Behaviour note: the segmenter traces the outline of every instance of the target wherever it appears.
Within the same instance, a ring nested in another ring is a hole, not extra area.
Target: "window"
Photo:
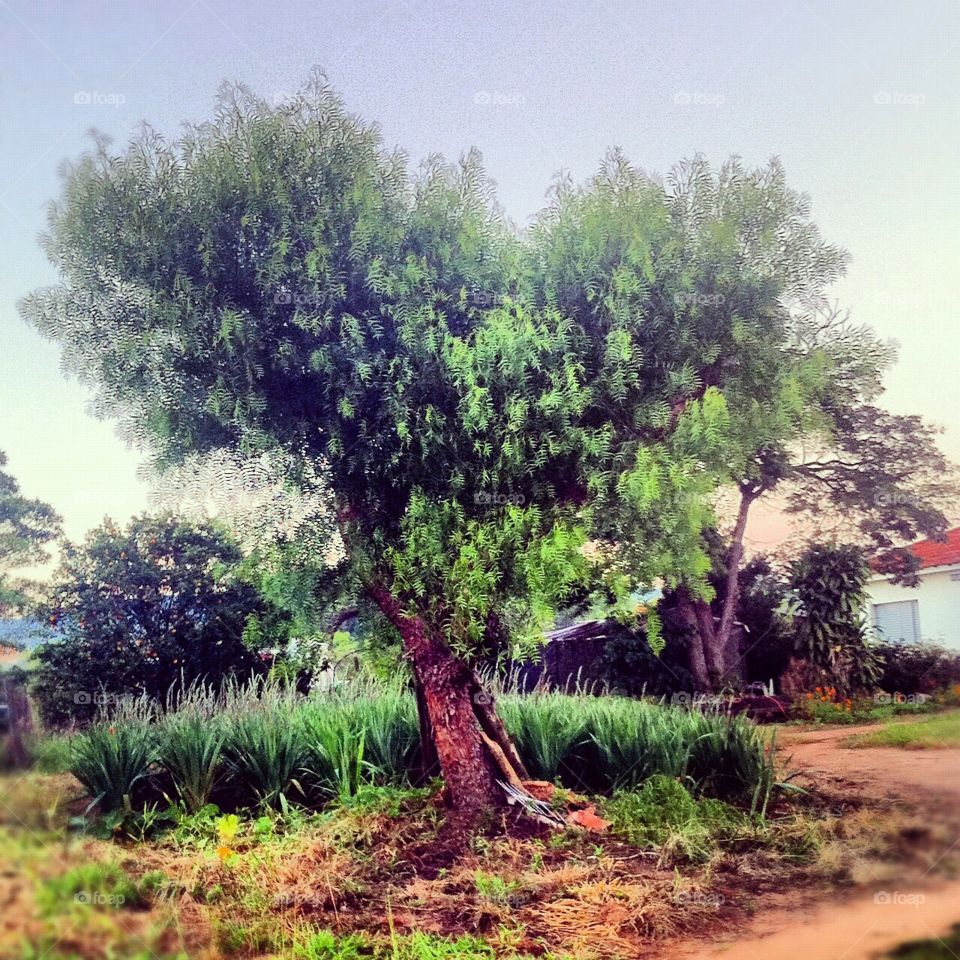
[[[916,642],[920,642],[920,629],[918,603],[917,599],[872,605],[872,622],[879,636],[882,640]]]

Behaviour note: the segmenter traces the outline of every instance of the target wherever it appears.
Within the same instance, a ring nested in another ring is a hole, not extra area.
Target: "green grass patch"
[[[908,942],[900,946],[886,956],[891,960],[955,960],[960,954],[960,923],[943,937],[929,940]]]
[[[661,859],[700,862],[708,860],[722,843],[756,839],[758,827],[753,818],[726,803],[715,799],[695,797],[681,782],[664,776],[653,776],[639,790],[620,792],[604,804],[603,814],[611,820],[613,833],[643,849],[660,851]]]
[[[842,742],[842,746],[850,748],[881,747],[911,749],[925,749],[954,748],[960,746],[960,711],[955,710],[915,721],[887,723],[880,729],[849,737]]]

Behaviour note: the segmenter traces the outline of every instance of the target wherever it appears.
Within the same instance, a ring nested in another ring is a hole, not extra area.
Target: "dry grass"
[[[897,810],[848,809],[843,817],[781,809],[762,845],[720,847],[704,863],[660,863],[661,852],[641,850],[621,840],[573,831],[558,834],[526,821],[502,817],[474,837],[444,817],[435,800],[418,796],[397,804],[361,804],[277,827],[268,837],[254,835],[254,820],[244,821],[226,856],[211,831],[135,844],[76,838],[64,828],[75,811],[76,790],[68,778],[32,776],[1,785],[17,811],[0,830],[0,858],[7,866],[0,879],[0,957],[31,960],[60,940],[45,960],[60,960],[73,954],[84,960],[145,956],[171,960],[181,954],[191,959],[293,957],[291,946],[309,930],[328,929],[343,937],[358,931],[389,949],[415,931],[443,937],[476,936],[502,955],[572,956],[599,959],[638,956],[658,938],[719,933],[742,922],[754,899],[769,891],[816,882],[845,883],[876,879],[884,864],[906,856],[917,857],[918,827]],[[55,915],[38,908],[50,882],[88,864],[115,865],[136,884],[153,875],[162,877],[142,909],[100,910],[66,903]],[[38,954],[24,952],[24,939],[38,946]],[[11,828],[23,814],[31,825]]]

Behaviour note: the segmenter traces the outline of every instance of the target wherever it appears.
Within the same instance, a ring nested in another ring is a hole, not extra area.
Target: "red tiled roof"
[[[960,526],[948,531],[944,543],[931,540],[923,540],[911,545],[907,549],[920,559],[920,569],[960,563]],[[874,566],[878,558],[874,559],[870,566]]]

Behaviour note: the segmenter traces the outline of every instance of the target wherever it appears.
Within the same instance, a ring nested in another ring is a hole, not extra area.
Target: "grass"
[[[766,822],[722,801],[703,797],[673,778],[654,776],[637,790],[623,790],[599,804],[600,813],[614,822],[610,832],[597,835],[574,829],[555,831],[513,814],[503,814],[472,838],[446,819],[435,790],[363,784],[351,798],[317,813],[298,807],[225,815],[212,808],[181,816],[176,827],[145,842],[111,842],[75,832],[72,820],[79,788],[32,830],[0,826],[0,862],[4,862],[4,924],[0,924],[0,956],[14,960],[142,960],[223,960],[269,956],[278,960],[431,960],[542,956],[550,960],[586,956],[600,960],[635,955],[656,939],[715,931],[729,907],[753,901],[758,889],[779,889],[815,879],[845,884],[863,858],[869,823],[854,834],[848,809],[817,817],[780,803]],[[59,778],[32,774],[0,782],[17,822]],[[821,875],[820,857],[829,846],[829,874]],[[883,818],[883,829],[898,829]]]
[[[960,923],[942,938],[904,943],[886,956],[891,960],[955,960],[960,953]]]
[[[288,687],[261,681],[235,686],[222,693],[196,686],[161,707],[141,701],[123,705],[116,716],[96,725],[74,740],[72,769],[102,813],[139,811],[144,804],[172,797],[190,814],[214,802],[225,812],[253,806],[286,810],[292,803],[318,810],[331,801],[346,802],[366,785],[408,787],[421,777],[417,709],[411,693],[399,683],[362,682],[331,692],[303,697]],[[578,791],[599,794],[635,789],[655,775],[680,779],[693,793],[736,802],[762,814],[775,787],[773,747],[750,721],[626,698],[554,693],[522,695],[507,692],[498,698],[498,709],[533,777],[553,781]]]
[[[654,776],[639,791],[618,793],[603,806],[604,813],[611,821],[613,833],[624,838],[642,849],[657,851],[661,862],[707,862],[717,851],[720,844],[738,840],[755,840],[763,836],[759,825],[745,813],[721,801],[705,798],[696,799],[680,782],[663,776]]]
[[[912,749],[931,749],[954,748],[960,746],[960,710],[954,710],[915,721],[891,722],[876,730],[850,737],[843,741],[842,746],[853,748],[880,747]]]

